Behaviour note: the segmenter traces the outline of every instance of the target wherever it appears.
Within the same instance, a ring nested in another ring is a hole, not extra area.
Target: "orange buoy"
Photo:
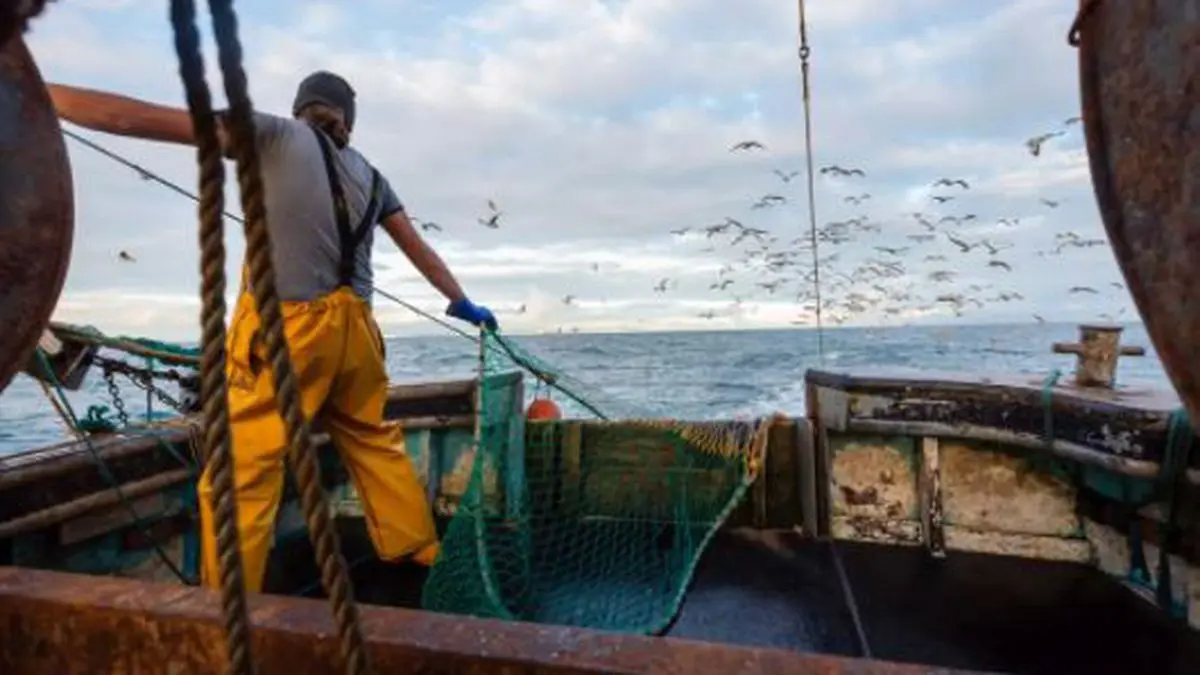
[[[533,421],[540,420],[558,420],[562,419],[562,414],[561,410],[557,404],[548,398],[535,398],[529,406],[526,412],[527,420]]]

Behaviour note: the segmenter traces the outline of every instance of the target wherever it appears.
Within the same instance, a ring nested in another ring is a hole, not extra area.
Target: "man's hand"
[[[447,315],[464,321],[476,326],[482,326],[493,331],[498,330],[498,324],[492,312],[488,308],[476,305],[468,299],[464,298],[450,303],[446,311]]]

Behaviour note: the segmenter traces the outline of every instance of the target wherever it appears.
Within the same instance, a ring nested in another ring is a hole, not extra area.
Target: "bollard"
[[[1119,356],[1145,356],[1145,349],[1139,346],[1120,345],[1121,326],[1085,324],[1079,326],[1080,338],[1078,343],[1054,343],[1051,350],[1057,354],[1073,354],[1078,356],[1073,384],[1082,387],[1093,387],[1110,388],[1114,386],[1116,368]]]

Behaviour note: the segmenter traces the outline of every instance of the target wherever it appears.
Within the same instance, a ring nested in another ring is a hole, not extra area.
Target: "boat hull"
[[[811,372],[807,375],[808,416],[774,423],[760,475],[699,563],[684,605],[665,635],[708,643],[703,646],[522,622],[498,623],[418,611],[424,569],[375,559],[356,498],[332,447],[317,438],[357,598],[366,605],[367,633],[383,659],[410,659],[397,673],[444,667],[458,657],[488,672],[520,657],[545,672],[566,672],[583,661],[642,672],[715,672],[735,658],[778,672],[911,672],[893,661],[1004,672],[1132,672],[1148,664],[1167,674],[1200,656],[1200,519],[1195,518],[1200,457],[1187,469],[1181,533],[1167,544],[1156,490],[1174,398],[1139,389],[1104,390],[1043,386],[1038,378]],[[19,517],[0,518],[0,563],[17,566],[0,572],[0,663],[18,672],[83,672],[96,663],[132,665],[159,655],[153,634],[191,645],[180,658],[186,672],[217,672],[222,655],[216,599],[203,591],[179,587],[117,504],[48,517],[36,494],[73,504],[103,488],[85,481],[96,471],[87,455],[61,450],[8,459],[0,474],[0,504],[39,507]],[[560,425],[555,445],[514,440],[508,465],[544,476],[543,466],[581,467],[557,473],[561,493],[580,497],[571,512],[593,520],[636,502],[655,513],[664,507],[652,498],[621,498],[627,485],[602,468],[648,460],[659,431],[616,423],[622,442],[613,445],[614,423],[567,420],[525,424],[525,433],[544,439],[547,425]],[[291,494],[282,509],[264,596],[251,603],[264,631],[263,662],[282,670],[300,658],[332,665],[327,606],[293,597],[322,595],[311,548]],[[388,416],[405,427],[409,451],[443,524],[455,511],[473,461],[474,382],[464,381],[394,387]],[[195,568],[194,479],[172,475],[179,462],[136,436],[99,449],[174,562],[189,572]],[[509,491],[520,487],[524,475],[510,472],[493,483],[488,517],[506,518]],[[1169,551],[1171,607],[1158,606],[1159,550]],[[577,602],[604,602],[616,588],[579,588]],[[170,484],[138,494],[136,486],[157,477]],[[1043,437],[1048,402],[1054,421],[1053,438]],[[547,657],[546,636],[561,640],[556,657]],[[513,401],[523,400],[521,379],[510,379]],[[695,482],[728,480],[720,470]],[[612,648],[611,656],[599,658],[590,646]],[[290,639],[299,633],[309,640],[303,648]],[[1145,579],[1131,574],[1142,559]]]

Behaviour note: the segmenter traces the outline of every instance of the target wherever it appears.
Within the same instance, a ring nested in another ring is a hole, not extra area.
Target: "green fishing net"
[[[742,499],[760,467],[766,422],[693,423],[631,418],[619,406],[532,356],[511,339],[490,332],[482,340],[477,445],[469,484],[443,538],[443,549],[424,588],[423,606],[432,611],[637,633],[659,633],[668,627],[679,608],[692,575],[707,542]],[[566,415],[563,421],[525,421],[523,396],[513,383],[523,372],[549,383]]]

